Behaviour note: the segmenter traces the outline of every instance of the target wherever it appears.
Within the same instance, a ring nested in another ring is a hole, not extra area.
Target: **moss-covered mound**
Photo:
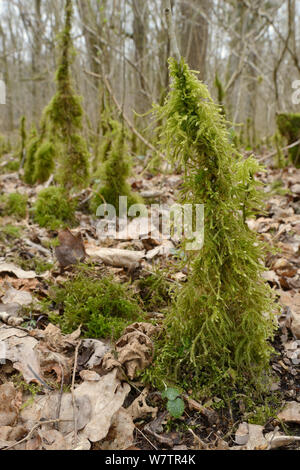
[[[39,192],[36,203],[33,210],[34,212],[34,220],[42,227],[46,227],[52,230],[66,226],[74,225],[75,221],[75,217],[76,201],[70,199],[64,188],[52,186]]]
[[[290,145],[300,139],[300,113],[293,114],[291,113],[281,113],[277,115],[277,123],[278,129],[281,135],[287,139],[288,145]],[[289,150],[289,155],[292,163],[298,168],[300,168],[300,143]]]
[[[27,196],[19,193],[9,193],[11,194],[4,195],[0,197],[0,214],[3,215],[15,216],[18,219],[24,219],[26,215],[27,205]]]
[[[176,301],[165,319],[165,332],[158,344],[156,359],[148,377],[161,385],[166,381],[173,382],[208,396],[218,393],[230,394],[235,387],[251,387],[256,391],[266,383],[272,349],[268,341],[273,334],[275,307],[270,288],[262,277],[263,270],[264,246],[246,224],[246,218],[256,213],[261,207],[261,192],[253,175],[261,168],[253,158],[245,160],[234,149],[230,141],[225,120],[218,106],[213,103],[207,88],[188,67],[183,59],[180,63],[170,60],[170,72],[173,80],[171,90],[163,107],[156,108],[159,117],[164,123],[161,130],[161,144],[175,162],[183,164],[185,169],[184,182],[180,202],[191,204],[204,204],[205,220],[204,247],[199,251],[186,251],[186,257],[189,261],[191,269],[188,281],[178,293]]]
[[[102,338],[118,338],[126,326],[133,322],[141,319],[141,309],[128,285],[123,285],[110,278],[95,279],[94,273],[84,272],[79,272],[74,279],[67,281],[59,287],[52,288],[51,299],[56,306],[60,308],[62,313],[60,316],[52,315],[51,320],[60,325],[64,333],[70,333],[76,329],[81,325],[82,332],[85,337]]]

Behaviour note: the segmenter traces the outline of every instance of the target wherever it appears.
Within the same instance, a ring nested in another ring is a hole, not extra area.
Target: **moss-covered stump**
[[[205,220],[204,247],[199,251],[186,251],[186,257],[189,261],[191,269],[188,281],[179,291],[175,302],[165,320],[165,333],[158,342],[156,358],[152,369],[147,372],[148,378],[161,387],[166,382],[174,383],[205,396],[230,395],[234,389],[242,390],[251,387],[253,392],[262,389],[267,382],[270,356],[273,350],[268,341],[272,336],[275,328],[274,313],[276,309],[269,286],[263,281],[265,247],[248,227],[245,219],[252,216],[261,208],[262,194],[253,175],[261,168],[253,157],[245,160],[235,150],[230,141],[225,119],[218,106],[214,104],[206,86],[199,81],[183,60],[179,63],[172,59],[170,63],[170,73],[173,80],[170,92],[164,105],[156,108],[159,118],[164,123],[161,130],[161,146],[176,163],[183,163],[185,171],[180,203],[204,204]]]
[[[279,113],[276,118],[277,122],[278,129],[281,135],[286,138],[288,145],[290,145],[300,139],[300,113],[292,114],[294,113]],[[289,150],[289,154],[291,162],[298,168],[300,168],[300,143]]]

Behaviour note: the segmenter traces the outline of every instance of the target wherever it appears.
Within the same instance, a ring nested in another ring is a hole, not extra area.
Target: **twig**
[[[180,62],[181,55],[180,54],[178,46],[176,37],[174,21],[173,20],[171,2],[170,0],[165,0],[165,14],[167,23],[170,42],[171,48],[171,52],[177,62]]]
[[[157,448],[147,437],[136,425],[135,427],[136,429],[148,442],[155,450],[159,450]]]
[[[59,419],[61,408],[62,398],[63,394],[64,376],[64,371],[62,366],[60,362],[59,365],[61,369],[61,384],[59,397],[59,401],[57,409],[57,419]],[[57,424],[55,426],[57,431],[59,431],[59,423],[55,423]]]
[[[74,392],[75,382],[76,371],[77,367],[78,355],[79,348],[81,344],[81,341],[79,341],[76,347],[75,352],[74,365],[73,369],[72,382],[71,390],[72,396],[73,411],[74,421],[74,446],[76,446],[77,442],[77,414],[75,396]]]
[[[300,144],[300,139],[298,139],[298,140],[291,144],[285,147],[281,148],[281,152],[282,151],[288,150],[295,147]],[[277,150],[273,152],[268,154],[265,156],[259,159],[259,161],[264,161],[276,155],[277,154]]]
[[[32,435],[39,427],[43,425],[56,423],[60,421],[70,421],[68,420],[60,420],[57,419],[53,420],[41,421],[35,425],[34,426],[24,438],[17,442],[14,442],[16,443],[10,445],[4,449],[2,450],[8,450],[20,444],[29,440]]]

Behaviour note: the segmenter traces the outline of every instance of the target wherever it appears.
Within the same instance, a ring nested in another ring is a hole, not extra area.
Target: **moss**
[[[131,164],[128,149],[122,129],[120,129],[119,132],[114,141],[107,160],[101,170],[101,177],[102,183],[98,189],[97,187],[95,196],[92,198],[90,206],[93,213],[95,213],[99,205],[103,204],[103,201],[114,206],[117,212],[119,208],[119,196],[127,196],[128,200],[128,207],[134,204],[143,203],[142,199],[139,195],[132,192],[127,180],[131,171]]]
[[[69,225],[74,225],[75,218],[76,201],[69,199],[67,194],[63,188],[59,187],[50,187],[41,191],[38,195],[36,203],[34,207],[34,220],[42,227],[46,227],[52,230]]]
[[[10,239],[16,239],[21,238],[22,234],[22,229],[19,227],[9,224],[2,227],[1,225],[0,228],[0,239],[3,243],[7,238]]]
[[[54,162],[55,152],[55,147],[51,142],[46,140],[37,148],[34,158],[34,172],[33,181],[36,181],[41,184],[47,181],[51,175],[53,171],[55,166]],[[33,148],[34,146],[34,140],[33,142]]]
[[[278,168],[282,168],[286,167],[287,163],[287,161],[283,153],[282,148],[283,147],[282,136],[278,133],[280,132],[276,132],[274,136],[274,141],[276,148],[277,153],[276,154],[276,167]]]
[[[24,116],[22,116],[20,123],[20,141],[19,158],[21,167],[23,166],[25,159],[25,153],[27,136],[26,129],[26,117]]]
[[[27,196],[22,194],[16,193],[9,193],[11,194],[1,196],[0,201],[0,212],[4,215],[14,216],[18,219],[22,219],[25,218],[27,209]]]
[[[228,396],[235,387],[242,389],[250,385],[254,395],[268,383],[269,361],[273,350],[268,341],[272,336],[275,328],[274,314],[276,309],[271,290],[263,279],[265,248],[256,235],[247,227],[246,218],[253,216],[261,210],[263,193],[254,177],[255,173],[262,169],[253,157],[245,160],[236,151],[230,142],[224,117],[212,100],[206,86],[198,80],[183,60],[178,64],[175,60],[170,60],[170,71],[173,81],[171,90],[163,107],[156,107],[159,118],[164,120],[161,132],[161,145],[174,161],[183,163],[185,168],[184,183],[180,195],[180,203],[205,204],[205,239],[203,248],[197,252],[185,250],[190,272],[188,281],[178,292],[176,299],[165,320],[165,332],[158,341],[156,358],[153,366],[147,373],[147,377],[161,387],[165,380],[196,390],[199,395],[209,396],[217,394]]]
[[[43,113],[41,134],[38,142],[32,141],[33,149],[37,145],[32,158],[36,160],[35,177],[43,181],[48,178],[55,168],[57,168],[56,180],[69,192],[73,189],[83,187],[87,184],[89,177],[89,153],[85,139],[81,135],[83,110],[81,104],[81,98],[75,94],[72,83],[71,68],[73,57],[73,50],[71,33],[73,13],[72,0],[65,0],[65,27],[60,36],[59,42],[60,52],[59,66],[56,75],[56,92]],[[53,161],[54,157],[58,164],[54,165]]]
[[[142,278],[137,281],[137,286],[139,290],[141,298],[147,311],[157,311],[163,308],[166,308],[170,302],[170,298],[172,289],[170,284],[162,273],[154,273]]]
[[[276,118],[278,129],[280,133],[283,137],[287,139],[288,146],[300,139],[300,113],[295,114],[289,113],[279,113]],[[289,150],[289,154],[291,162],[298,168],[300,168],[300,144],[290,149]]]
[[[8,139],[2,135],[0,135],[0,158],[4,155],[10,152],[11,150],[11,145]]]
[[[34,257],[29,259],[23,259],[20,257],[16,258],[14,261],[17,265],[21,267],[23,270],[28,271],[32,270],[36,272],[37,275],[43,274],[45,272],[52,269],[53,268],[53,264],[48,262],[37,256]]]
[[[81,329],[84,336],[98,338],[102,337],[107,338],[111,337],[118,338],[126,326],[134,321],[141,320],[140,307],[128,285],[123,285],[110,278],[95,279],[95,274],[84,269],[84,272],[79,272],[74,279],[65,282],[59,287],[55,287],[51,289],[51,299],[54,304],[61,309],[62,315],[58,316],[52,315],[50,320],[60,325],[64,333],[69,333],[73,331],[81,325]]]
[[[27,142],[26,153],[26,157],[24,167],[24,180],[26,183],[31,185],[35,183],[35,156],[40,142],[40,138],[37,134],[35,127],[33,127],[31,131]]]

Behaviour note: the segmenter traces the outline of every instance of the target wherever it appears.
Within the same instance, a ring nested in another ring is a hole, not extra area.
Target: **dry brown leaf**
[[[55,248],[55,254],[59,263],[61,267],[66,267],[77,263],[83,261],[86,255],[84,246],[80,232],[75,237],[69,229],[66,229],[59,232],[58,238],[60,245]]]
[[[300,424],[300,403],[295,401],[290,401],[292,402],[287,403],[283,410],[278,414],[278,419],[284,422],[293,422],[299,424]]]
[[[12,382],[8,382],[0,386],[0,426],[12,426],[16,423],[18,416],[21,404],[22,404],[22,393],[16,390]]]
[[[107,370],[111,370],[116,367],[125,371],[125,373],[131,380],[136,376],[137,372],[143,370],[152,362],[154,350],[153,342],[151,338],[158,330],[158,328],[148,323],[134,323],[125,329],[124,333],[116,343],[115,348],[116,356],[115,358],[114,353],[109,353],[104,356],[102,364],[103,368]]]
[[[86,253],[91,257],[100,258],[104,264],[116,267],[133,269],[139,266],[142,260],[145,256],[145,251],[134,251],[117,249],[109,248],[101,248],[94,246],[90,245],[86,245]]]
[[[130,415],[132,417],[133,421],[143,418],[147,417],[150,413],[152,415],[152,419],[156,418],[158,410],[157,406],[154,408],[147,405],[146,401],[149,391],[146,387],[141,393],[126,410]]]
[[[5,359],[12,362],[14,368],[21,372],[25,381],[28,383],[32,381],[37,381],[32,369],[37,375],[40,375],[40,368],[38,352],[37,351],[38,341],[25,331],[5,325],[0,325],[0,343],[4,344],[5,354]]]
[[[126,397],[130,391],[130,387],[127,383],[121,384],[117,377],[117,371],[116,369],[104,376],[98,381],[89,382],[85,381],[75,389],[75,398],[88,397],[91,403],[92,410],[91,413],[91,419],[82,431],[79,436],[87,438],[93,442],[98,442],[106,437],[111,425],[113,417],[122,406]]]
[[[0,274],[7,273],[15,275],[17,278],[22,279],[32,279],[38,276],[37,275],[34,271],[25,271],[20,268],[12,263],[0,263]]]
[[[126,409],[120,408],[113,417],[111,422],[111,426],[105,440],[101,445],[101,450],[125,450],[133,444],[134,438],[133,433],[134,435],[135,426],[130,415]]]

